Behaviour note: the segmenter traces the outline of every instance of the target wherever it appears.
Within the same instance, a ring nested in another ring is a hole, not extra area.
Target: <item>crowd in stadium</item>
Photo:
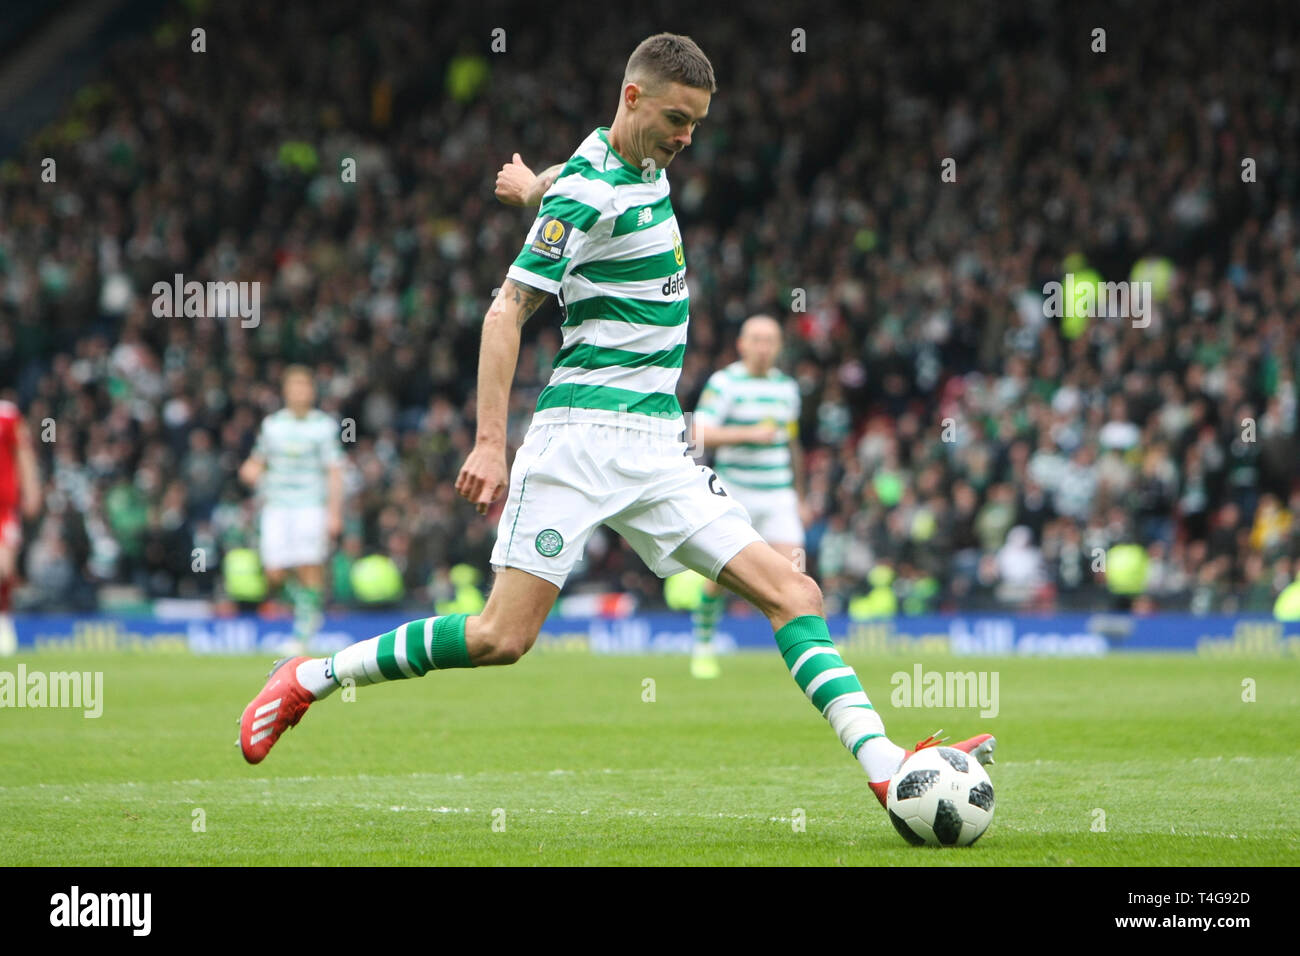
[[[1148,557],[1138,610],[1265,611],[1300,569],[1296,370],[1300,365],[1300,50],[1294,34],[1260,27],[1286,7],[1260,3],[1247,27],[1231,10],[1186,18],[1172,2],[1144,5],[1141,16],[1009,13],[980,2],[925,18],[922,4],[866,13],[856,4],[831,5],[814,23],[790,23],[781,3],[757,2],[741,17],[692,12],[690,32],[712,59],[719,85],[707,119],[670,172],[691,289],[690,342],[678,397],[689,412],[711,371],[732,360],[738,324],[759,311],[780,317],[786,334],[782,366],[800,382],[807,463],[808,564],[834,613],[868,590],[871,570],[887,566],[903,613],[976,608],[1105,609],[1116,605],[1103,557],[1117,544],[1140,543]],[[256,502],[235,477],[264,416],[279,407],[282,368],[300,362],[316,371],[319,408],[356,426],[346,449],[348,499],[336,565],[376,552],[395,560],[412,601],[432,599],[459,562],[487,573],[497,516],[480,517],[452,486],[473,442],[476,359],[481,318],[524,238],[532,215],[494,202],[492,180],[515,150],[536,170],[564,160],[590,129],[611,122],[625,51],[666,24],[632,7],[616,28],[564,33],[539,9],[503,17],[462,9],[238,0],[205,14],[206,52],[192,53],[189,22],[177,15],[108,57],[101,77],[0,169],[0,377],[25,412],[45,481],[43,517],[27,525],[22,564],[27,607],[92,608],[103,584],[135,585],[146,597],[217,595],[219,555],[254,542]],[[1146,322],[1120,315],[1059,319],[1044,304],[1046,284],[1089,269],[1106,281],[1151,279],[1157,300]],[[260,282],[261,320],[155,317],[152,286],[173,278]],[[633,591],[645,607],[662,606],[663,585],[615,534],[596,534],[568,590]],[[512,440],[517,446],[559,345],[559,310],[551,304],[528,321],[512,401]],[[57,180],[42,182],[42,157],[56,158]],[[344,158],[356,160],[356,183],[341,179]]]

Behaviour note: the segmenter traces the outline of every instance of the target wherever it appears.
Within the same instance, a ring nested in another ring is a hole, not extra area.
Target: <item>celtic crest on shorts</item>
[[[545,529],[538,534],[535,540],[535,545],[538,552],[547,557],[553,557],[559,553],[563,546],[563,539],[559,532],[552,529]]]

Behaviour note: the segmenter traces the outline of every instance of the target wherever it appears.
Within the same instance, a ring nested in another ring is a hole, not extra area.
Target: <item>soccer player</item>
[[[762,539],[715,473],[686,456],[685,422],[675,394],[684,352],[689,308],[685,253],[665,171],[706,116],[715,84],[711,63],[689,37],[660,33],[641,42],[627,61],[614,122],[591,131],[545,189],[538,216],[484,321],[478,367],[477,436],[454,487],[482,513],[506,492],[492,561],[497,577],[481,615],[450,614],[417,620],[323,658],[295,657],[280,661],[241,717],[240,743],[245,759],[256,764],[311,705],[348,681],[358,685],[418,677],[432,670],[515,663],[530,649],[593,529],[602,523],[623,537],[659,577],[691,568],[751,601],[772,623],[778,648],[798,685],[865,769],[870,785],[883,804],[890,779],[909,753],[886,737],[881,719],[829,637],[818,585]],[[524,323],[550,295],[558,296],[564,309],[562,346],[511,471],[506,464],[507,406]],[[986,762],[995,743],[986,733],[956,745]]]
[[[32,440],[18,406],[10,400],[0,400],[0,617],[8,616],[10,608],[11,590],[17,574],[17,563],[22,540],[22,524],[20,514],[29,519],[37,518],[41,507],[41,485]]]
[[[797,569],[803,570],[804,529],[799,512],[803,479],[802,451],[797,439],[801,397],[795,380],[774,366],[781,349],[781,329],[775,318],[757,314],[744,321],[737,340],[739,360],[711,375],[703,391],[694,415],[694,440],[701,446],[715,447],[714,467],[730,493],[745,507],[756,531]],[[722,603],[722,589],[716,582],[707,581],[700,606],[692,613],[695,638],[690,672],[701,680],[717,677],[720,669],[711,644]]]
[[[311,371],[304,366],[292,365],[285,370],[282,383],[285,407],[264,419],[252,454],[239,468],[239,478],[250,486],[258,486],[263,497],[260,526],[260,554],[272,592],[286,585],[288,573],[293,573],[294,641],[299,653],[308,648],[322,622],[325,565],[331,541],[339,535],[342,525],[342,452],[337,421],[315,407],[315,389]]]

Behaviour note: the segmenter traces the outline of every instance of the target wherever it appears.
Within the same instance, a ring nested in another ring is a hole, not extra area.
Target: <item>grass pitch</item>
[[[1115,656],[1098,660],[850,657],[894,739],[907,746],[942,726],[954,740],[987,730],[997,734],[996,813],[989,830],[971,849],[912,848],[901,841],[868,789],[863,773],[796,687],[775,652],[723,658],[723,677],[709,683],[692,680],[684,657],[608,657],[536,651],[514,667],[435,673],[417,680],[357,689],[355,702],[335,696],[315,706],[260,766],[245,765],[236,746],[238,715],[264,681],[270,658],[40,654],[0,660],[0,670],[104,671],[104,715],[87,720],[79,710],[0,709],[0,865],[847,865],[1293,865],[1300,855],[1294,808],[1299,804],[1300,660],[1209,660],[1178,656]],[[984,720],[977,709],[893,707],[890,677],[920,662],[927,671],[997,671],[1000,713]],[[1255,680],[1255,701],[1242,700],[1246,678]]]

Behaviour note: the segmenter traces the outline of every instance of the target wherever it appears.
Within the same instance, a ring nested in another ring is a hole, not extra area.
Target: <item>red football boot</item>
[[[296,676],[297,665],[311,658],[300,656],[281,659],[272,668],[265,686],[245,709],[240,720],[240,745],[245,759],[252,765],[261,762],[285,730],[296,725],[315,698],[301,685]]]
[[[993,754],[996,744],[995,736],[985,733],[948,746],[974,756],[982,766],[994,763]],[[915,752],[925,748],[941,745],[946,738],[937,737],[943,730],[939,730],[934,734],[917,743],[913,750],[905,750],[903,761],[905,763]],[[890,780],[869,783],[870,787],[877,797],[883,807],[887,807],[887,797]]]

